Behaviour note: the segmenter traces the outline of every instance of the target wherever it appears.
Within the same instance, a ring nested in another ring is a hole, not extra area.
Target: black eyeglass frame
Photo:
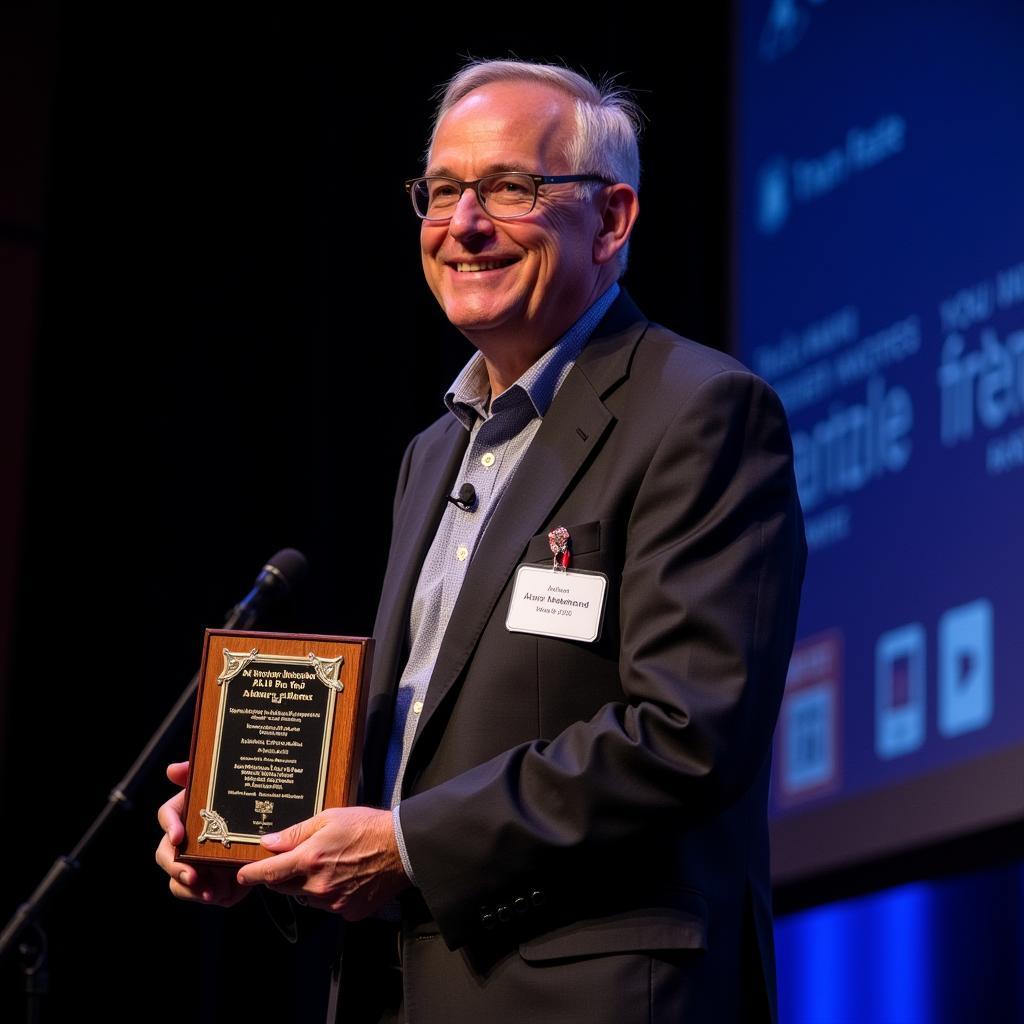
[[[615,184],[606,178],[592,174],[544,175],[509,170],[493,173],[474,180],[462,180],[444,175],[429,175],[406,180],[404,184],[414,210],[418,218],[437,224],[451,220],[452,214],[444,217],[429,217],[419,211],[413,191],[414,187],[420,182],[438,180],[449,182],[459,186],[460,190],[456,206],[467,188],[472,188],[481,208],[491,218],[501,220],[517,219],[530,214],[535,208],[539,189],[541,185],[586,182],[600,183],[605,186]],[[490,179],[503,177],[513,174],[533,180],[534,185],[533,202],[529,210],[507,216],[493,213],[487,206],[480,192],[481,183]]]

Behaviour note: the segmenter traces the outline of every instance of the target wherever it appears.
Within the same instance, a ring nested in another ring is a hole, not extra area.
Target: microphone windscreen
[[[270,571],[287,585],[290,589],[301,583],[306,574],[308,564],[304,555],[295,548],[286,548],[279,551],[269,559],[263,571]]]

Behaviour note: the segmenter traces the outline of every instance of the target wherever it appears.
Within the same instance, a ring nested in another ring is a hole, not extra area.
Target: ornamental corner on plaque
[[[311,817],[328,807],[347,806],[356,800],[366,698],[374,640],[367,638],[220,630],[205,631],[184,812],[185,838],[177,850],[179,860],[239,864],[271,856],[260,844],[260,837]]]

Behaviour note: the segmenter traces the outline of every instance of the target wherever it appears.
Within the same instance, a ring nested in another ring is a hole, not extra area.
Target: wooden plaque
[[[260,836],[282,830],[329,807],[346,806],[356,801],[373,640],[365,638],[220,630],[205,631],[184,813],[185,838],[177,853],[181,861],[240,864],[272,856],[260,844]]]

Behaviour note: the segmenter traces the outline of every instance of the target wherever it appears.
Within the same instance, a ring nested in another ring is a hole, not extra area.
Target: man
[[[449,318],[479,350],[446,399],[451,411],[412,441],[402,464],[395,503],[392,546],[375,629],[377,644],[363,772],[366,807],[329,810],[264,842],[276,855],[224,879],[173,860],[180,834],[180,793],[159,812],[166,834],[157,855],[179,897],[229,903],[258,883],[355,920],[377,915],[347,937],[342,1019],[433,1021],[754,1021],[775,1017],[766,816],[770,740],[791,648],[805,551],[784,414],[774,393],[734,361],[647,322],[617,283],[638,211],[636,137],[629,102],[561,68],[502,61],[468,65],[450,84],[436,119],[425,176],[410,183],[427,282]],[[526,605],[550,610],[521,620]]]

